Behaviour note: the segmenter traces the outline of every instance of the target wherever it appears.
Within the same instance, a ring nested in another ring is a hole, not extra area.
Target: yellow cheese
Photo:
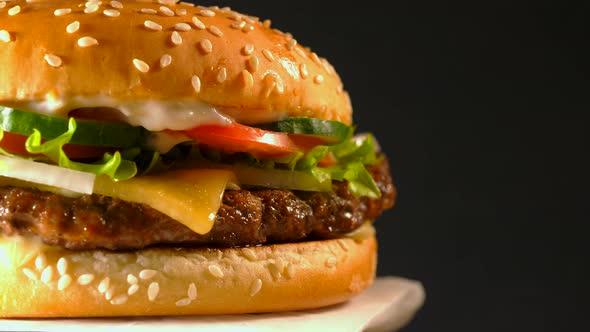
[[[192,170],[181,170],[171,171],[158,175],[136,177],[125,181],[115,182],[104,176],[97,178],[94,187],[94,193],[117,198],[130,202],[145,204],[165,214],[186,226],[198,234],[207,234],[213,226],[226,186],[231,182],[235,182],[235,175],[230,170],[194,169]]]

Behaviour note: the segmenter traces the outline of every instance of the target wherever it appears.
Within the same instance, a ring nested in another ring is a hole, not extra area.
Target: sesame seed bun
[[[196,100],[219,107],[240,122],[251,122],[260,113],[280,113],[286,116],[303,116],[335,120],[350,124],[352,111],[349,98],[338,75],[327,61],[299,44],[289,35],[270,28],[270,21],[261,22],[256,18],[234,12],[229,9],[195,7],[172,3],[167,5],[140,1],[106,2],[99,6],[73,0],[52,0],[54,1],[8,2],[0,11],[0,60],[3,69],[0,73],[0,103],[46,99],[57,96],[105,96],[126,100]]]
[[[231,249],[169,249],[157,248],[125,253],[98,251],[74,252],[56,248],[40,247],[23,239],[0,242],[0,317],[63,317],[227,314],[294,310],[320,307],[345,301],[370,285],[375,275],[376,255],[376,241],[372,230],[354,238]]]

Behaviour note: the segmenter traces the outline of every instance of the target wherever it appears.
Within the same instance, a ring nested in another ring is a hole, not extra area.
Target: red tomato
[[[246,152],[261,158],[269,158],[285,156],[300,151],[306,151],[310,147],[298,145],[288,134],[269,131],[257,128],[247,126],[235,123],[228,126],[214,125],[204,125],[185,131],[186,135],[203,144],[228,152]]]
[[[115,149],[110,148],[75,145],[66,145],[63,147],[64,151],[69,158],[75,159],[98,158],[102,157],[105,152],[113,152]],[[3,132],[3,138],[0,142],[0,147],[9,152],[16,155],[29,156],[33,155],[26,150],[25,145],[27,138],[26,136],[7,132]]]

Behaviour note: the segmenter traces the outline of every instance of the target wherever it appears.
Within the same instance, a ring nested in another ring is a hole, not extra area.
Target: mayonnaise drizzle
[[[71,110],[82,108],[104,107],[118,109],[124,116],[127,123],[136,126],[142,126],[150,131],[177,130],[175,131],[185,130],[207,124],[230,125],[232,120],[217,110],[214,106],[194,100],[176,100],[172,101],[150,100],[141,100],[129,101],[103,96],[56,98],[49,95],[46,99],[31,101],[3,102],[2,105],[22,110],[56,116],[66,117]]]

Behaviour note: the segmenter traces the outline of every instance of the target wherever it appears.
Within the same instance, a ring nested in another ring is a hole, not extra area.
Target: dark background
[[[583,175],[590,170],[584,160],[588,152],[585,114],[588,110],[588,71],[581,67],[590,59],[583,49],[589,40],[586,19],[590,13],[589,2],[537,1],[533,4],[514,1],[492,1],[455,4],[444,1],[368,1],[351,4],[329,1],[205,1],[201,3],[224,6],[272,20],[274,27],[293,33],[297,40],[330,60],[340,74],[352,98],[356,123],[361,130],[374,132],[391,160],[394,177],[400,193],[396,208],[377,221],[380,244],[379,274],[404,276],[424,282],[427,293],[427,303],[405,331],[574,331],[587,312],[589,278],[583,271],[588,262],[586,239],[590,234],[582,229],[588,210],[586,182]]]

